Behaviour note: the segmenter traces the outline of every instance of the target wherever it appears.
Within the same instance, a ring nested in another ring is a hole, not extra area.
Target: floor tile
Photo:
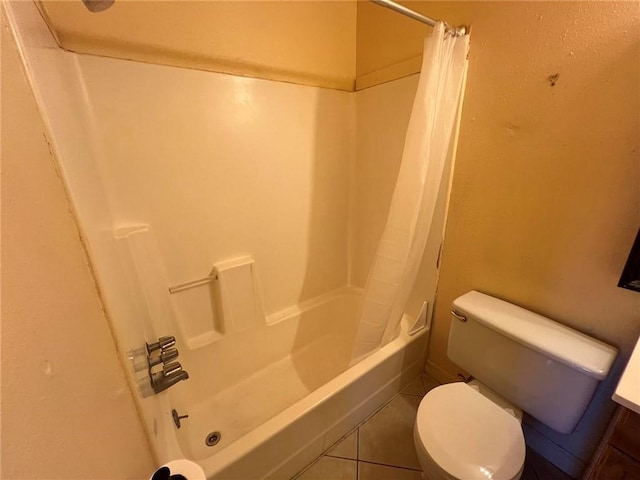
[[[425,392],[426,393],[430,391],[432,389],[440,385],[440,383],[436,379],[425,373],[421,373],[421,378]]]
[[[414,380],[407,385],[401,392],[402,394],[413,395],[423,396],[426,392],[424,388],[423,383],[419,375]]]
[[[296,477],[296,480],[357,480],[357,462],[353,460],[323,456],[307,470],[303,472],[300,476]]]
[[[530,478],[534,478],[544,480],[571,480],[571,477],[537,453],[531,449],[527,447],[525,462],[525,470],[531,470],[536,474]]]
[[[415,396],[402,394],[397,396],[359,428],[359,446],[358,459],[388,465],[420,469],[415,450],[413,439],[413,429],[419,403],[422,398]]]
[[[357,459],[357,429],[343,439],[338,443],[338,444],[328,451],[326,455],[334,457],[337,457],[349,459]]]
[[[358,462],[358,480],[421,480],[421,472],[415,470],[411,470],[363,462]]]
[[[399,394],[357,429],[342,440],[323,457],[302,473],[296,480],[421,480],[421,475],[413,443],[413,427],[421,396],[414,394]],[[525,464],[521,480],[572,480],[570,477],[531,449],[527,448]],[[419,378],[426,391],[438,385],[438,381],[423,373]],[[405,389],[410,392],[419,392],[418,386],[413,382]]]
[[[521,475],[520,480],[543,480],[545,479],[540,479],[536,474],[534,470],[525,461],[525,466],[523,470],[522,477]]]

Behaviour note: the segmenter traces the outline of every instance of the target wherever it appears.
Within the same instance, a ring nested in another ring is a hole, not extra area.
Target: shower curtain
[[[469,36],[455,37],[446,33],[444,24],[440,22],[435,26],[432,36],[425,39],[422,68],[405,141],[401,164],[385,228],[377,249],[365,288],[361,315],[352,355],[352,365],[390,341],[399,327],[406,303],[413,287],[433,220],[436,202],[444,170],[451,167],[449,149],[460,103],[466,71]]]

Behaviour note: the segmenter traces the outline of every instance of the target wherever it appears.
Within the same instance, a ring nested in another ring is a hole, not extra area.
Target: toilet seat
[[[449,477],[466,480],[485,480],[489,478],[497,480],[510,480],[519,478],[524,463],[525,453],[524,437],[520,424],[516,418],[463,382],[458,382],[440,386],[430,391],[421,401],[417,415],[414,435],[432,461]]]

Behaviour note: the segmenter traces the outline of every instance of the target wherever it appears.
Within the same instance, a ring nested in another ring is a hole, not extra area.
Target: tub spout
[[[188,372],[182,369],[179,363],[169,365],[161,372],[152,375],[151,385],[154,391],[157,394],[169,388],[182,380],[187,380],[189,377]]]

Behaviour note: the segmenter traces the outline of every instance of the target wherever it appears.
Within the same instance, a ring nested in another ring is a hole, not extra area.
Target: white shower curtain
[[[365,357],[391,340],[399,327],[406,303],[413,287],[433,220],[437,196],[445,168],[450,167],[449,150],[459,105],[462,100],[462,89],[466,72],[469,35],[454,37],[446,34],[444,24],[438,23],[435,27],[432,36],[425,39],[422,68],[416,95],[406,136],[402,160],[385,228],[377,249],[365,288],[362,311],[352,355],[352,364]]]

